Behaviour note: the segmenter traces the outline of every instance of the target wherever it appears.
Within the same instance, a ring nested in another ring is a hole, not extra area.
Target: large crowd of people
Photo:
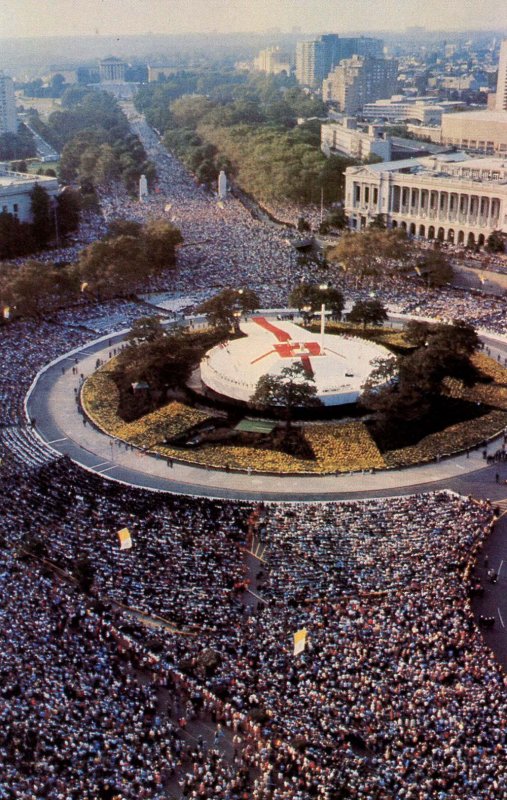
[[[258,800],[333,800],[337,798],[501,798],[507,790],[505,739],[507,704],[504,675],[481,638],[469,607],[470,561],[477,557],[492,521],[491,505],[445,493],[364,502],[261,505],[167,496],[115,484],[82,471],[63,458],[41,468],[4,477],[0,502],[2,581],[2,732],[0,736],[1,797],[108,797],[105,787],[114,787],[118,797],[254,798]],[[196,744],[190,755],[184,733],[188,721],[207,714],[215,727],[213,742]],[[305,652],[294,656],[292,634],[304,627],[309,633]],[[180,717],[160,704],[161,688],[178,698]],[[134,547],[120,551],[117,530],[128,526]],[[262,562],[248,555],[254,538],[262,542]],[[158,629],[141,624],[140,617],[164,621]],[[220,745],[222,736],[235,748],[232,760]],[[84,562],[90,582],[85,588],[80,582]]]
[[[0,799],[99,800],[184,797],[217,800],[461,799],[492,800],[507,796],[506,679],[476,628],[469,604],[475,562],[494,518],[491,505],[444,493],[363,502],[259,505],[162,495],[110,482],[48,453],[46,464],[35,466],[10,446],[6,431],[18,427],[31,437],[22,402],[37,371],[50,361],[98,336],[122,329],[149,309],[142,302],[114,301],[63,310],[48,320],[16,322],[0,328],[5,367],[0,376],[0,676]],[[183,296],[225,285],[247,285],[258,292],[264,306],[281,306],[295,276],[308,278],[282,228],[253,217],[234,197],[222,202],[197,185],[178,161],[160,148],[156,135],[139,121],[137,130],[159,170],[159,189],[144,202],[102,195],[104,222],[121,216],[141,221],[164,215],[181,227],[186,242],[179,252],[179,269],[161,288]],[[468,320],[489,331],[506,331],[500,300],[449,290],[432,291],[387,279],[377,293],[394,311]],[[306,650],[294,656],[292,635],[307,630]],[[132,550],[120,550],[117,531],[127,527],[133,542]],[[206,742],[191,726],[208,721],[213,732]],[[252,543],[261,543],[262,557],[252,556]],[[361,296],[352,281],[346,297]]]

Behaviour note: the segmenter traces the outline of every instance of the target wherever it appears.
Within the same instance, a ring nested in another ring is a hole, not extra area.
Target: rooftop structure
[[[389,227],[400,227],[412,236],[470,245],[482,245],[493,230],[507,231],[507,159],[489,158],[473,158],[461,152],[348,168],[346,172],[345,211],[352,229],[362,229],[381,214]]]

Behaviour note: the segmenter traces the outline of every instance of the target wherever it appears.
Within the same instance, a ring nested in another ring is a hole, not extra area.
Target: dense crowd
[[[253,798],[257,800],[334,800],[338,798],[501,798],[507,790],[505,678],[478,634],[467,600],[471,584],[469,561],[479,552],[492,520],[491,506],[444,493],[376,501],[311,505],[271,504],[263,506],[159,495],[110,483],[63,460],[4,480],[0,503],[2,580],[2,728],[0,750],[1,797],[111,797],[102,786],[114,786],[120,797]],[[186,720],[209,714],[215,726],[213,745],[198,743],[184,759]],[[85,594],[51,573],[48,563],[71,575],[85,560],[94,585]],[[180,719],[160,710],[161,686],[179,698]],[[124,604],[165,623],[155,631],[125,614]],[[309,632],[306,650],[297,657],[292,652],[292,634],[303,627]],[[247,552],[254,537],[263,543],[263,561],[253,568]],[[116,532],[127,525],[132,535],[133,549],[120,552]],[[223,735],[235,749],[227,759],[219,741]]]
[[[64,458],[34,469],[9,450],[2,432],[15,425],[28,429],[22,401],[37,371],[48,362],[97,336],[119,330],[150,310],[141,303],[118,301],[61,311],[50,320],[7,324],[0,329],[5,368],[0,376],[0,650],[0,798],[50,800],[181,797],[221,800],[337,800],[341,798],[425,800],[496,800],[507,795],[506,681],[475,626],[467,599],[473,580],[470,568],[493,521],[491,506],[444,493],[366,502],[255,505],[159,495],[113,483],[80,470]],[[160,147],[154,133],[144,128],[139,131],[159,169],[159,189],[144,203],[102,195],[103,219],[169,216],[185,234],[179,269],[168,290],[184,297],[214,285],[247,285],[259,292],[264,305],[280,306],[295,275],[307,278],[281,228],[255,218],[233,197],[222,203],[195,183],[185,169]],[[501,300],[444,290],[436,292],[386,279],[377,293],[393,310],[448,319],[463,317],[486,329],[505,332]],[[187,734],[192,719],[210,719],[215,733],[211,743]],[[295,657],[292,650],[292,634],[304,627],[308,632],[307,650]],[[120,552],[116,531],[128,527],[134,548]],[[248,554],[254,540],[262,542],[263,562]],[[361,296],[351,281],[346,297]],[[82,583],[84,568],[92,586]]]

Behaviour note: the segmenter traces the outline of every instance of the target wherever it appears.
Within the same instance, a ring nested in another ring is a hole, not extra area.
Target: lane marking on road
[[[53,444],[65,441],[69,438],[68,437],[65,437],[61,438],[45,442],[48,444]]]
[[[505,627],[505,626],[500,610],[499,606],[497,609],[497,610],[500,621],[501,624],[504,629]]]
[[[107,461],[101,462],[91,467],[91,469],[95,469],[101,466],[104,466],[111,463],[109,460]]]
[[[118,465],[114,464],[113,465],[104,469],[98,470],[98,471],[101,475],[110,470],[117,468]]]
[[[503,558],[502,560],[497,573],[497,577],[499,577],[501,572],[502,567],[504,562]]]

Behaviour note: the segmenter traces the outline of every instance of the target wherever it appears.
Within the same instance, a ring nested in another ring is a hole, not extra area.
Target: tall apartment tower
[[[352,58],[342,60],[323,82],[322,96],[324,101],[334,103],[341,112],[350,115],[354,115],[360,113],[364,104],[373,102],[396,93],[398,69],[398,62],[393,59],[388,59],[354,55]]]
[[[495,108],[498,111],[507,111],[507,39],[504,39],[501,45],[496,93]]]
[[[325,34],[315,40],[296,43],[296,78],[300,84],[314,88],[318,88],[332,69],[343,59],[349,58],[355,54],[367,56],[381,57],[383,53],[383,40],[367,37],[341,37],[336,34]]]
[[[14,88],[13,80],[9,77],[0,72],[0,134],[7,133],[17,133],[17,121]]]

